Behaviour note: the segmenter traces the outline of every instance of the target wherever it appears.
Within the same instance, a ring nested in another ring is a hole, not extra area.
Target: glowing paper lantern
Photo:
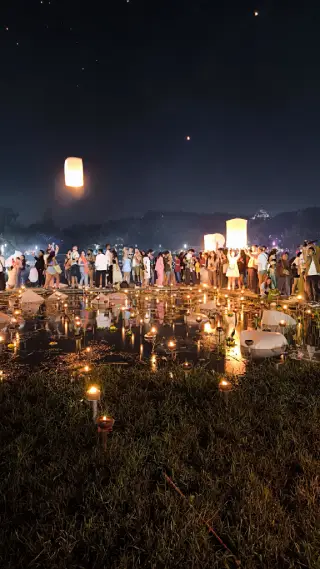
[[[238,218],[237,218],[226,221],[227,239],[227,248],[240,249],[247,247],[247,220]]]
[[[79,188],[83,187],[84,183],[83,172],[83,163],[82,158],[70,157],[65,160],[64,170],[65,172],[65,185],[68,187]]]
[[[218,233],[214,233],[216,234],[210,234],[204,235],[204,247],[205,251],[216,251],[216,249],[223,247],[225,243],[225,239],[223,235]]]

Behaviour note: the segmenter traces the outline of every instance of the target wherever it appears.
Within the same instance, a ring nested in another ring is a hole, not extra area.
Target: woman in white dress
[[[227,270],[226,275],[228,279],[228,289],[235,290],[236,283],[236,279],[240,278],[239,277],[238,261],[240,254],[236,254],[236,250],[230,249],[229,248],[227,257],[228,259],[228,266]]]

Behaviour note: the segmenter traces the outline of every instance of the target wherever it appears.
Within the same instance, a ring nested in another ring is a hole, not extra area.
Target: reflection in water
[[[14,347],[13,354],[20,357],[32,356],[39,361],[42,352],[55,345],[63,352],[78,352],[93,341],[104,342],[114,347],[114,352],[130,354],[139,360],[150,359],[151,369],[156,369],[162,361],[174,360],[183,363],[186,359],[194,364],[199,360],[215,370],[233,374],[243,374],[247,360],[242,356],[240,346],[240,333],[244,330],[253,330],[259,328],[264,306],[259,301],[246,300],[201,288],[199,290],[177,291],[128,291],[124,298],[123,293],[103,305],[93,303],[97,293],[69,294],[66,302],[45,302],[40,307],[20,306],[18,297],[10,297],[7,305],[1,307],[1,313],[6,313],[9,317],[1,323],[0,351],[10,341]],[[297,325],[293,330],[285,326],[284,333],[288,341],[290,353],[295,357],[320,360],[319,343],[320,315],[313,309],[305,309],[300,305],[295,310],[282,306],[285,311],[297,320]]]

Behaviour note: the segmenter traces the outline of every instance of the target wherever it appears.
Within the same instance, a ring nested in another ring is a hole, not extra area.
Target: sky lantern
[[[228,248],[237,249],[242,249],[247,247],[247,220],[238,218],[237,218],[226,221],[227,245]]]
[[[64,169],[65,173],[65,184],[67,187],[78,188],[82,188],[84,184],[83,169],[83,162],[81,158],[73,157],[68,157],[65,161]]]
[[[204,250],[207,251],[215,251],[219,248],[223,247],[225,243],[225,239],[223,235],[218,233],[214,233],[216,234],[210,234],[204,235]]]

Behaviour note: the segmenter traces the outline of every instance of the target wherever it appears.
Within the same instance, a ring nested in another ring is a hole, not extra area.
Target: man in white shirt
[[[107,262],[107,258],[105,254],[104,255],[102,249],[99,249],[95,260],[96,276],[96,287],[105,288],[106,284]]]
[[[113,263],[113,255],[111,251],[111,247],[110,244],[106,244],[106,252],[105,252],[107,267],[107,283],[110,284],[108,283],[112,284]]]
[[[268,263],[268,257],[265,251],[265,247],[259,247],[258,250],[257,264],[258,266],[258,271],[259,291],[263,282],[264,282],[267,275]]]
[[[0,291],[4,291],[6,286],[5,283],[5,260],[3,256],[1,254],[0,256]]]
[[[317,302],[319,299],[320,264],[320,248],[312,244],[312,245],[308,247],[306,254],[306,286],[308,298],[309,301]]]

